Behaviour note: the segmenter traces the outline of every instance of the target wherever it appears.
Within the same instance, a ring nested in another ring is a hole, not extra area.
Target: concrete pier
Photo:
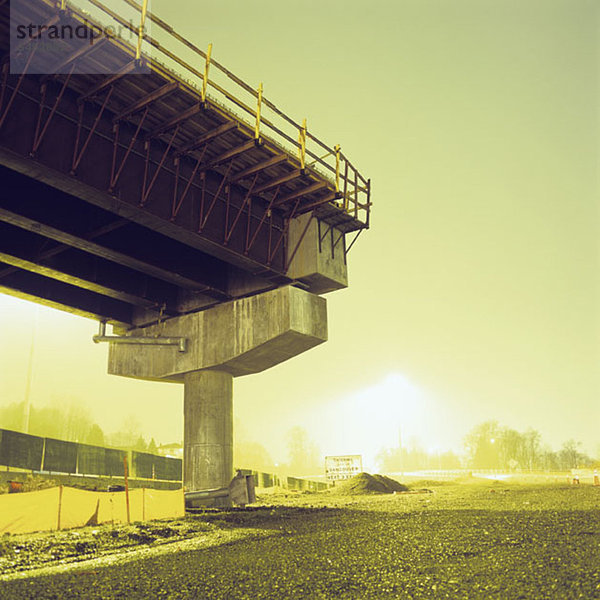
[[[233,475],[233,376],[226,372],[210,370],[186,373],[184,377],[184,451],[183,474],[185,487],[189,490],[196,490],[226,487]]]
[[[206,310],[170,319],[162,323],[125,332],[128,337],[186,337],[186,352],[179,352],[177,347],[110,343],[108,373],[136,378],[184,383],[184,485],[187,491],[226,487],[233,476],[232,452],[233,432],[232,386],[234,377],[259,372],[285,361],[327,340],[327,323],[326,300],[314,294],[289,286],[219,305]]]

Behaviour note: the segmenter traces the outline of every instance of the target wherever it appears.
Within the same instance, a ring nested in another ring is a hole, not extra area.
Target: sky
[[[309,129],[330,145],[337,144],[372,184],[372,226],[349,252],[349,289],[328,294],[329,342],[264,373],[234,380],[235,420],[248,436],[261,442],[276,460],[285,460],[286,432],[295,425],[305,426],[323,454],[363,453],[370,461],[382,447],[415,438],[425,449],[460,451],[465,433],[473,426],[490,418],[521,431],[533,426],[555,450],[569,437],[582,441],[583,449],[594,454],[600,443],[600,216],[598,210],[599,109],[599,3],[589,0],[420,0],[220,1],[152,0],[151,9],[201,48],[213,42],[213,57],[253,85],[264,84],[264,95],[297,120],[307,117]],[[23,400],[32,332],[35,328],[31,397],[34,406],[64,401],[85,405],[104,429],[116,429],[128,415],[135,414],[148,436],[164,442],[181,440],[183,388],[174,384],[139,382],[106,375],[106,347],[92,344],[95,322],[0,295],[0,405]]]

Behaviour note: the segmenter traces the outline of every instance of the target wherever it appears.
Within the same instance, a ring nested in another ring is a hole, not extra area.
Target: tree
[[[95,424],[86,410],[75,404],[68,405],[56,404],[56,405],[37,407],[31,406],[28,434],[35,435],[69,441],[87,441],[91,431]],[[0,409],[0,422],[4,428],[18,431],[22,430],[24,402],[11,404]]]
[[[137,440],[134,446],[133,447],[134,450],[141,452],[146,452],[147,450],[147,444],[145,440],[142,435],[140,435]]]
[[[314,474],[320,472],[323,468],[319,459],[318,447],[309,439],[308,432],[303,427],[297,426],[289,430],[287,437],[287,441],[289,461],[289,470],[299,475],[305,475]]]
[[[524,440],[524,451],[525,463],[530,471],[535,469],[538,463],[538,457],[540,449],[540,445],[541,435],[537,431],[530,428],[523,436]]]
[[[97,446],[105,446],[105,436],[103,431],[98,424],[94,423],[87,434],[86,443]]]
[[[123,448],[134,448],[142,436],[141,426],[139,421],[135,415],[131,414],[126,417],[120,430],[109,435],[107,441],[112,446]]]
[[[502,448],[501,439],[502,430],[496,421],[487,421],[475,427],[471,431],[465,438],[465,444],[470,464],[473,468],[482,469],[492,469],[501,468],[501,452]]]
[[[6,429],[20,431],[22,427],[25,404],[23,401],[18,403],[12,403],[0,409],[0,422],[2,423],[2,427]]]
[[[461,461],[459,457],[453,451],[448,451],[439,455],[439,468],[443,470],[455,470],[461,468]]]
[[[538,468],[547,471],[556,471],[560,470],[560,461],[558,453],[554,452],[547,445],[540,450],[538,458]]]
[[[259,471],[272,472],[275,467],[273,460],[263,445],[257,442],[249,441],[243,441],[234,444],[234,463],[237,468],[248,468]]]
[[[148,445],[147,453],[156,454],[158,450],[157,445],[154,438],[153,437]]]
[[[442,453],[438,452],[425,452],[414,439],[409,448],[402,447],[382,449],[375,459],[382,473],[392,473],[409,471],[428,470],[452,470],[461,468],[461,462],[457,455],[451,451]]]
[[[522,436],[518,431],[505,427],[499,435],[500,453],[501,453],[500,460],[502,468],[513,470],[523,466],[524,457],[523,450],[523,440]]]
[[[572,439],[570,439],[564,443],[559,453],[559,460],[562,469],[575,469],[579,467],[580,457],[581,456],[578,449],[581,444]]]

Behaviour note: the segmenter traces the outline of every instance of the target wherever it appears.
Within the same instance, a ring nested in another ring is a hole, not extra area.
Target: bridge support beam
[[[260,372],[289,359],[327,340],[326,299],[294,287],[288,286],[219,305],[203,311],[172,318],[155,325],[125,331],[125,335],[133,337],[186,337],[186,352],[180,352],[177,347],[110,343],[108,373],[142,379],[178,382],[184,384],[184,486],[188,492],[227,486],[233,474],[232,454],[233,432],[232,386],[234,377]],[[245,468],[252,465],[235,465]]]

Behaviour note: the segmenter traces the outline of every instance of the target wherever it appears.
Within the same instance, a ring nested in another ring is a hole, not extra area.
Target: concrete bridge
[[[370,225],[370,185],[339,148],[322,143],[303,123],[295,122],[264,96],[262,84],[253,88],[212,58],[210,45],[205,52],[134,0],[82,0],[73,4],[58,0],[0,0],[0,183],[0,291],[101,321],[99,340],[110,341],[109,373],[130,377],[183,382],[185,391],[184,484],[190,490],[224,486],[232,475],[232,377],[259,372],[327,340],[325,293],[347,286],[347,255],[357,237]],[[199,59],[193,66],[182,59],[191,53]],[[113,325],[113,336],[106,336],[105,324]],[[127,9],[136,20],[124,18]]]

